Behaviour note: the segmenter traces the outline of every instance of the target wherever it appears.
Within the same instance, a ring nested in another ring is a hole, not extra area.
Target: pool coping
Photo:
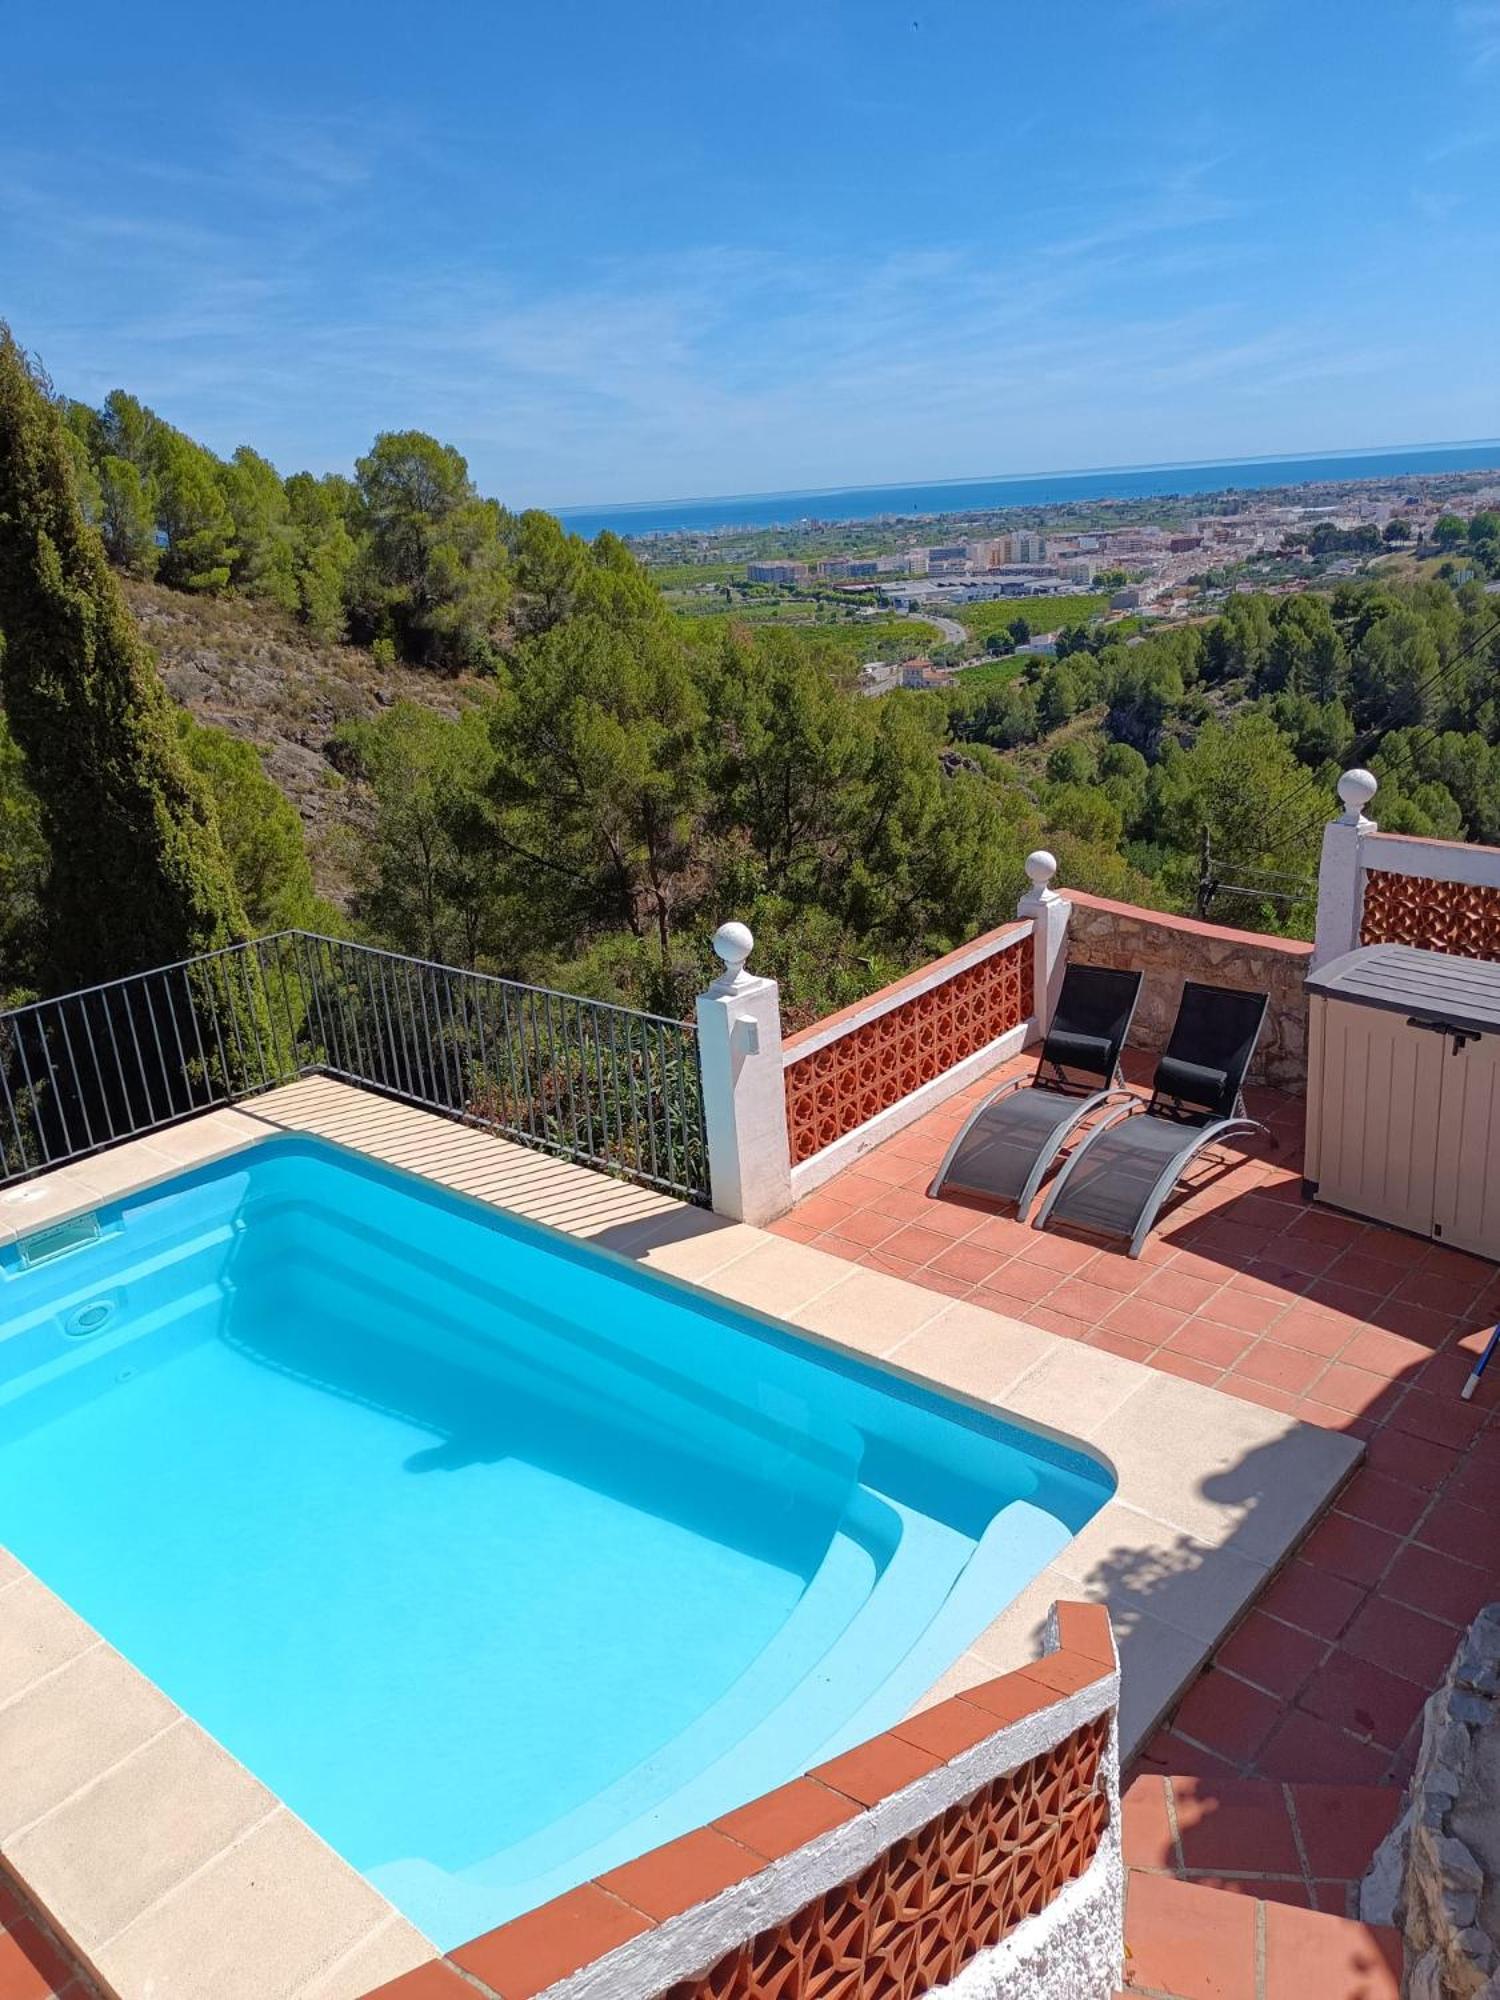
[[[1098,1601],[1108,1608],[1121,1659],[1120,1753],[1127,1760],[1353,1472],[1362,1443],[1001,1315],[347,1084],[316,1076],[89,1157],[0,1194],[0,1244],[277,1136],[309,1134],[623,1257],[658,1276],[791,1327],[814,1342],[1103,1458],[1118,1480],[1114,1496],[913,1707],[913,1715],[1041,1656],[1055,1599]],[[215,2000],[353,2000],[438,1952],[351,1867],[19,1564],[0,1555],[0,1763],[38,1772],[23,1823],[8,1805],[0,1821],[0,1856],[121,2000],[187,2000],[213,1962]],[[119,1922],[121,1852],[139,1855],[141,1825],[161,1823],[182,1846],[173,1880]],[[223,1819],[184,1813],[182,1770],[201,1766],[223,1797]],[[100,1689],[75,1678],[88,1660]]]

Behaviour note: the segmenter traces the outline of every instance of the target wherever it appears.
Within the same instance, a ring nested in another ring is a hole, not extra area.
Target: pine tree
[[[40,804],[52,862],[47,894],[46,945],[51,979],[62,987],[88,983],[220,947],[247,935],[208,790],[190,769],[174,730],[170,704],[152,656],[133,625],[99,538],[79,509],[59,408],[7,328],[0,322],[0,694]]]

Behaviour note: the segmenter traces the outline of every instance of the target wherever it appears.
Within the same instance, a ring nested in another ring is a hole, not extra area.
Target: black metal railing
[[[708,1200],[707,1160],[696,1036],[690,1024],[301,931],[291,931],[0,1013],[0,1185],[312,1073],[339,1077],[551,1152],[699,1201]]]

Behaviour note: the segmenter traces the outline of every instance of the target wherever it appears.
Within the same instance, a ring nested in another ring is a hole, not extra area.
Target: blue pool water
[[[602,1254],[312,1140],[282,1138],[99,1211],[100,1237],[27,1267],[16,1245],[0,1251],[0,1539],[445,1948],[744,1801],[895,1720],[1105,1500],[1113,1482],[1101,1465]]]

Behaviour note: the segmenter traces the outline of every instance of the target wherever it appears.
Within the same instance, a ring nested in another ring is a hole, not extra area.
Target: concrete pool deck
[[[332,1080],[313,1078],[82,1160],[0,1195],[0,1244],[284,1132],[306,1132],[629,1258],[648,1269],[796,1327],[813,1340],[1089,1449],[1112,1465],[1117,1494],[924,1696],[922,1708],[1039,1655],[1046,1612],[1057,1597],[1106,1602],[1123,1663],[1119,1747],[1127,1760],[1336,1493],[1363,1451],[1360,1442],[880,1272]],[[27,1571],[5,1558],[0,1590],[0,1858],[95,1973],[123,1998],[353,2000],[437,1952],[368,1884]]]

